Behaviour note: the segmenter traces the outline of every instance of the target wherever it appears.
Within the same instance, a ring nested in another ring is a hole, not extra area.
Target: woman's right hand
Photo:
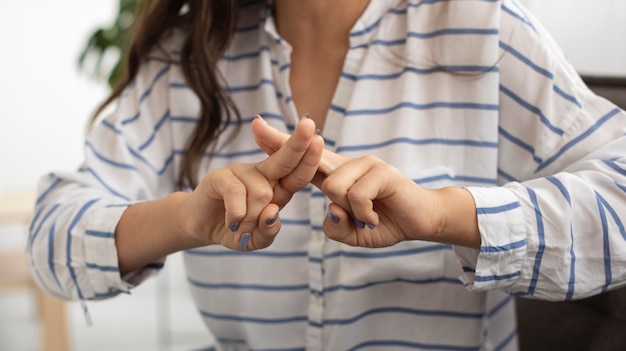
[[[210,171],[186,200],[181,212],[183,232],[201,245],[219,244],[232,249],[246,251],[264,248],[272,243],[280,228],[279,210],[290,200],[294,193],[308,185],[316,173],[323,151],[323,139],[317,134],[314,122],[309,119],[303,119],[296,127],[294,132],[287,142],[276,152],[261,162],[232,164],[227,167]],[[253,129],[257,123],[267,123],[259,117],[253,121]]]

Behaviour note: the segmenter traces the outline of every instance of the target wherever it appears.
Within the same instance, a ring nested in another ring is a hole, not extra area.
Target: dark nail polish
[[[335,224],[338,224],[339,222],[339,218],[331,212],[329,211],[327,215],[331,222]]]
[[[368,223],[367,226],[368,228],[372,230],[376,228],[375,227],[373,224]]]
[[[310,119],[311,117],[309,113],[306,113],[301,117],[304,118]]]
[[[241,236],[239,245],[241,250],[245,250],[246,249],[251,238],[251,233],[245,233]]]
[[[359,228],[363,228],[365,227],[365,223],[356,218],[353,218],[354,221]]]
[[[266,224],[269,226],[273,225],[278,220],[278,216],[271,218],[269,218],[266,222]]]
[[[231,232],[236,232],[239,227],[239,222],[237,222],[232,224],[231,224],[229,228]]]
[[[316,135],[320,135],[321,137],[321,133],[320,129],[316,129],[315,132]]]

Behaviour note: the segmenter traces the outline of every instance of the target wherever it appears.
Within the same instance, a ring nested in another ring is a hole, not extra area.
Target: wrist
[[[440,189],[434,190],[435,194],[434,207],[434,217],[435,233],[432,240],[434,241],[478,249],[480,246],[481,240],[476,211],[476,206],[472,195],[467,189],[459,187],[446,187]]]
[[[168,197],[169,207],[174,215],[173,222],[172,220],[173,226],[171,230],[176,241],[178,247],[177,251],[203,246],[212,244],[206,240],[202,240],[195,234],[197,231],[192,224],[194,223],[189,216],[188,205],[190,194],[185,192],[180,191],[172,193]]]

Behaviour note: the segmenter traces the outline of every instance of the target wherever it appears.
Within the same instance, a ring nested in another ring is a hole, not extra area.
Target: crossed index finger
[[[315,135],[316,125],[311,119],[304,119],[300,120],[291,136],[282,147],[263,161],[257,164],[257,168],[261,174],[269,180],[278,180],[292,173],[300,163],[303,157],[310,145]]]

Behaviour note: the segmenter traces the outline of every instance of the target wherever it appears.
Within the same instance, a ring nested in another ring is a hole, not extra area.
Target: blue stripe
[[[139,99],[139,103],[142,103],[149,95],[160,78],[166,74],[169,70],[171,65],[167,65],[159,71],[155,77],[153,79],[148,89],[142,93]]]
[[[109,129],[115,133],[115,134],[120,135],[122,134],[121,130],[117,129],[112,123],[105,119],[104,118],[101,122],[101,124]]]
[[[551,122],[543,113],[538,107],[532,105],[510,90],[502,85],[500,85],[500,91],[524,108],[534,114],[538,116],[540,120],[549,130],[558,135],[561,136],[565,133],[563,130],[553,125]]]
[[[236,151],[228,153],[218,153],[208,152],[204,154],[204,157],[213,158],[231,158],[248,156],[257,155],[265,155],[265,153],[262,149],[258,148],[256,149],[240,151]],[[183,153],[183,151],[177,150],[175,151],[178,153]]]
[[[569,252],[571,257],[570,260],[570,278],[568,284],[568,289],[565,300],[568,301],[572,300],[574,292],[575,286],[575,263],[576,259],[574,247],[574,234],[571,222],[570,223],[570,239],[571,243]],[[550,176],[545,178],[554,185],[555,185],[562,195],[566,200],[569,206],[571,212],[571,197],[568,191],[562,183],[556,177]]]
[[[28,232],[31,233],[33,232],[33,229],[39,218],[45,206],[39,206],[38,204],[39,208],[36,211],[33,217],[28,228]]]
[[[120,193],[116,191],[103,181],[102,179],[93,169],[89,168],[82,168],[78,170],[81,171],[87,172],[93,176],[98,182],[112,194],[125,200],[125,201],[129,201],[131,200]]]
[[[507,204],[493,207],[481,207],[477,208],[477,213],[478,215],[487,214],[497,214],[513,210],[521,207],[520,202],[516,201]]]
[[[380,259],[413,255],[437,251],[443,251],[452,249],[451,245],[437,244],[428,246],[394,251],[385,251],[381,252],[377,250],[355,252],[337,251],[328,254],[323,258],[327,260],[342,257],[364,259]],[[310,256],[309,261],[316,259],[316,258]]]
[[[171,122],[175,122],[192,123],[197,123],[199,120],[200,119],[196,117],[184,116],[171,116],[170,119]]]
[[[553,90],[559,95],[565,99],[573,103],[579,107],[580,108],[582,108],[582,104],[573,96],[567,93],[555,84],[553,87]]]
[[[77,281],[77,278],[74,266],[72,263],[72,258],[73,256],[71,252],[72,244],[72,232],[79,221],[88,209],[95,203],[100,199],[94,199],[89,201],[82,206],[74,217],[71,221],[67,231],[66,254],[67,260],[66,264],[70,274],[72,280],[77,290],[78,296],[83,301],[84,297]]]
[[[32,249],[33,249],[33,244],[40,231],[42,226],[47,220],[57,209],[61,205],[56,204],[48,211],[37,227],[34,233],[30,236],[30,240],[28,242],[28,247],[27,249],[30,254],[30,260],[32,267],[36,267],[34,263],[34,257]],[[42,278],[40,273],[38,269],[33,269],[36,275],[43,286],[45,290],[49,291],[53,290],[47,286],[46,281]]]
[[[512,273],[500,275],[483,276],[477,275],[474,278],[475,281],[480,282],[498,281],[503,280],[515,278],[521,275],[521,271],[517,271]]]
[[[232,93],[243,92],[253,91],[258,90],[261,86],[266,85],[274,86],[274,80],[264,78],[259,81],[259,83],[250,85],[242,86],[228,87],[226,88],[228,92]]]
[[[267,324],[279,324],[294,323],[307,322],[307,316],[299,316],[280,318],[267,318],[255,317],[236,315],[226,315],[211,313],[203,310],[199,310],[201,315],[206,318],[224,321],[229,321],[250,323]]]
[[[535,192],[533,189],[527,187],[527,189],[531,203],[533,204],[534,209],[536,218],[538,246],[534,264],[533,269],[533,273],[528,291],[528,295],[533,295],[537,285],[540,269],[542,259],[545,248],[545,234],[544,229],[543,218],[538,202]]]
[[[463,102],[435,102],[424,104],[418,104],[410,102],[402,102],[393,106],[385,108],[377,109],[347,110],[344,108],[337,106],[331,105],[332,110],[342,113],[347,117],[351,116],[366,115],[377,115],[386,114],[402,108],[407,108],[417,110],[426,110],[439,108],[460,109],[473,109],[491,111],[497,111],[500,107],[496,104],[487,104]]]
[[[604,208],[608,211],[617,226],[622,237],[626,240],[626,230],[617,212],[609,203],[606,199],[599,194],[596,193],[596,196],[602,204]],[[608,245],[609,240],[608,235],[608,231],[605,239]],[[610,254],[610,250],[605,251]],[[610,264],[610,257],[608,257],[609,261]],[[605,261],[607,258],[605,255]],[[607,287],[608,289],[608,282]]]
[[[54,257],[55,259],[54,252],[54,246],[55,248],[54,242],[56,227],[56,222],[51,227],[49,231],[48,240],[48,262],[49,268],[54,279],[60,291],[63,291],[63,287],[62,287],[57,275],[54,262],[55,262]]]
[[[119,272],[119,271],[118,267],[114,266],[103,266],[93,263],[86,263],[86,267],[89,269],[95,269],[104,272]]]
[[[243,257],[247,256],[261,258],[259,257],[268,258],[300,258],[307,257],[308,254],[307,251],[281,252],[260,251],[242,252],[231,250],[226,249],[218,251],[209,251],[196,249],[185,251],[185,254],[203,256],[211,256],[215,257],[226,256],[236,256]]]
[[[560,149],[556,154],[549,158],[536,169],[535,172],[536,173],[544,169],[555,161],[571,148],[589,136],[594,132],[599,129],[602,125],[608,121],[613,117],[621,113],[623,111],[619,108],[616,108],[611,111],[602,117],[592,126],[587,130],[580,135],[569,142]]]
[[[509,305],[513,300],[512,296],[508,295],[502,301],[491,309],[491,310],[487,312],[487,318],[491,319],[492,318],[501,310],[505,307],[503,306]]]
[[[94,155],[100,160],[107,164],[117,168],[130,170],[137,171],[137,169],[134,165],[121,163],[108,158],[99,153],[91,143],[92,142],[86,141],[85,144],[86,147],[91,150]]]
[[[418,280],[414,280],[402,279],[400,278],[388,280],[372,282],[356,285],[345,285],[341,284],[325,287],[321,294],[331,293],[339,291],[353,291],[360,290],[380,285],[392,284],[399,283],[415,285],[419,285],[436,284],[443,283],[457,285],[462,285],[458,278],[441,277],[437,278]]]
[[[517,335],[517,330],[515,329],[510,332],[510,333],[503,341],[494,348],[494,351],[498,351],[503,350],[514,340]]]
[[[604,208],[597,193],[596,194],[596,198],[602,226],[603,238],[603,249],[604,261],[605,279],[605,283],[602,289],[602,293],[608,292],[608,287],[612,281],[611,262],[610,244],[608,222]]]
[[[120,123],[123,125],[125,125],[133,122],[139,119],[139,118],[141,114],[142,113],[138,112],[136,114],[131,117],[128,118],[121,121]]]
[[[506,181],[510,182],[513,181],[518,181],[517,179],[508,173],[499,168],[498,169],[498,175]]]
[[[499,246],[481,246],[480,248],[480,252],[492,253],[509,251],[524,247],[526,246],[526,241],[527,240],[523,239],[522,240],[505,245]]]
[[[539,164],[542,162],[542,159],[537,156],[536,155],[535,150],[533,146],[524,142],[520,139],[517,138],[505,130],[501,127],[499,127],[499,133],[503,138],[508,140],[514,144],[527,151],[531,154],[534,161]]]
[[[495,66],[458,65],[451,65],[449,66],[437,66],[429,68],[404,67],[400,72],[385,74],[368,74],[356,75],[345,72],[342,72],[341,77],[351,81],[374,80],[394,80],[407,73],[412,73],[420,75],[426,75],[441,72],[471,72],[494,73],[499,72],[499,68]]]
[[[149,138],[143,144],[139,146],[139,150],[142,151],[150,145],[154,139],[157,133],[165,122],[169,119],[170,111],[171,110],[167,109],[161,118],[157,121]]]
[[[437,144],[451,146],[465,146],[487,148],[497,148],[497,143],[493,142],[472,140],[458,140],[437,138],[425,139],[413,139],[402,137],[385,141],[380,143],[361,145],[353,145],[341,146],[337,148],[336,152],[345,152],[367,150],[386,147],[390,145],[399,144],[420,145]]]
[[[498,181],[495,179],[478,177],[458,175],[453,176],[448,174],[443,174],[441,175],[437,175],[414,180],[417,184],[422,185],[427,183],[440,181],[447,180],[455,182],[470,183],[480,183],[490,185],[495,185]]]
[[[624,169],[623,169],[616,164],[615,160],[603,160],[604,163],[618,173],[623,176],[626,176],[626,170]]]
[[[529,26],[533,31],[537,33],[537,31],[533,24],[526,18],[515,12],[509,8],[504,4],[502,4],[501,7],[503,11],[504,12],[508,14],[517,19],[523,23]]]
[[[536,72],[552,80],[554,79],[554,74],[549,71],[539,66],[533,62],[528,58],[518,51],[504,42],[500,41],[499,46],[504,50],[510,53],[519,60]]]
[[[106,232],[91,230],[86,230],[86,235],[100,238],[113,239],[115,236],[115,234],[111,232]]]
[[[42,191],[35,201],[35,205],[39,205],[53,189],[61,183],[61,179],[60,178],[56,178],[44,191]]]
[[[498,35],[500,31],[496,28],[446,28],[442,29],[424,33],[414,32],[411,31],[407,33],[407,37],[411,38],[428,39],[440,36],[449,35],[482,35],[486,36],[493,35]]]
[[[479,346],[459,346],[455,345],[433,344],[422,343],[399,340],[372,340],[368,341],[364,341],[348,349],[348,351],[354,351],[362,349],[373,349],[375,350],[382,347],[391,348],[402,348],[415,349],[430,350],[453,351],[477,351],[482,348]]]
[[[325,319],[323,322],[324,325],[346,325],[354,323],[362,319],[373,315],[382,314],[405,314],[418,316],[445,317],[473,319],[482,319],[485,313],[456,312],[458,311],[430,310],[426,310],[397,307],[382,307],[368,310],[350,318]]]
[[[382,17],[376,21],[365,28],[361,30],[352,32],[348,35],[351,37],[361,36],[370,32],[377,27],[380,23],[382,19]]]
[[[259,57],[260,55],[263,51],[268,51],[269,53],[269,47],[264,45],[260,47],[257,51],[245,53],[234,55],[226,55],[222,56],[223,60],[232,62],[235,61],[246,59]]]
[[[188,282],[192,285],[200,288],[209,289],[221,289],[244,290],[272,291],[292,291],[309,290],[309,284],[291,285],[271,285],[249,284],[227,283],[211,283],[201,282],[188,277]]]
[[[29,242],[29,249],[32,253],[32,250],[33,244],[41,229],[43,225],[48,219],[60,206],[60,204],[55,204],[44,216],[37,226],[36,230],[33,232],[31,229],[31,234]]]

